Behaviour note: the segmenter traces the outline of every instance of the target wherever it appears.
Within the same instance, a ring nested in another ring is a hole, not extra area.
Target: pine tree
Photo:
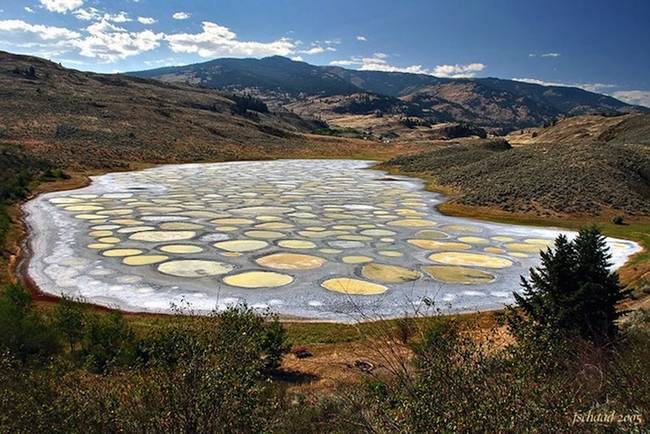
[[[576,273],[579,278],[576,301],[576,324],[579,333],[583,338],[594,341],[610,339],[616,336],[618,332],[616,322],[624,312],[617,310],[617,304],[630,297],[630,290],[624,290],[620,283],[616,272],[611,271],[611,256],[604,237],[596,227],[582,229],[573,244],[576,252]]]
[[[531,269],[529,278],[522,277],[523,294],[513,294],[523,316],[514,310],[510,310],[510,327],[517,335],[524,329],[535,331],[545,330],[557,334],[568,336],[579,336],[592,342],[603,342],[614,338],[618,332],[616,322],[622,313],[617,310],[617,304],[629,296],[629,292],[622,289],[616,272],[611,271],[610,255],[604,237],[596,227],[581,229],[575,240],[569,242],[566,237],[561,235],[556,239],[554,248],[541,252],[541,265],[535,269]]]

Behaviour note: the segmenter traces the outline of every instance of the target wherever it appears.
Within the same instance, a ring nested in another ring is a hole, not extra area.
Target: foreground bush
[[[337,393],[316,400],[305,406],[300,402],[299,409],[290,405],[285,411],[288,420],[282,421],[283,432],[293,432],[300,426],[307,426],[306,432],[318,432],[325,427],[332,432],[388,433],[521,432],[568,432],[585,433],[608,432],[642,432],[647,427],[650,390],[650,354],[645,350],[650,342],[647,334],[632,333],[612,351],[605,351],[584,340],[564,341],[548,337],[528,346],[517,342],[502,347],[494,342],[495,333],[481,341],[467,332],[473,332],[447,319],[433,319],[420,324],[415,339],[411,341],[412,358],[386,365],[384,371],[369,375],[364,383],[359,387],[342,386]],[[634,422],[604,425],[575,422],[575,418],[590,412],[634,416]]]
[[[272,399],[274,391],[270,386],[269,377],[288,348],[285,331],[275,318],[259,315],[246,306],[232,307],[221,313],[186,324],[165,324],[139,337],[119,313],[99,314],[86,311],[82,304],[63,299],[50,318],[32,309],[29,296],[20,286],[5,287],[0,301],[0,324],[3,334],[0,346],[0,432],[258,432],[266,430],[275,416],[277,399]],[[25,365],[37,356],[41,363],[38,367]],[[42,336],[48,336],[47,346]]]
[[[34,361],[43,362],[59,350],[57,335],[44,318],[34,311],[30,294],[18,285],[7,285],[0,293],[0,350],[23,364]]]

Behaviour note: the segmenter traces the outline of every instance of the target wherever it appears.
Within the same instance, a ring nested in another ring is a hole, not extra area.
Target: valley
[[[597,225],[604,235],[621,283],[633,295],[620,305],[633,311],[620,322],[630,337],[616,362],[598,361],[603,369],[620,369],[643,388],[644,312],[650,304],[650,127],[648,110],[578,89],[548,87],[495,79],[440,79],[413,74],[368,72],[305,65],[282,58],[239,61],[220,59],[207,66],[223,71],[206,73],[205,65],[128,74],[97,74],[68,69],[46,60],[2,52],[0,58],[0,167],[5,169],[2,194],[3,282],[16,282],[29,289],[29,321],[80,315],[82,338],[50,356],[66,363],[64,382],[49,368],[3,367],[11,375],[0,378],[10,394],[2,408],[12,408],[34,389],[42,398],[31,407],[52,403],[54,413],[69,411],[75,424],[86,427],[89,410],[99,422],[95,426],[137,426],[148,408],[175,396],[154,388],[158,383],[182,396],[216,393],[204,402],[228,402],[229,409],[200,410],[217,416],[233,411],[238,422],[247,414],[228,393],[242,393],[267,412],[261,424],[288,433],[304,428],[303,420],[348,432],[349,413],[367,409],[380,420],[386,405],[378,396],[404,399],[395,378],[410,378],[412,363],[431,362],[442,376],[424,388],[437,391],[438,384],[460,403],[465,393],[444,379],[457,378],[472,391],[471,406],[499,394],[489,386],[521,378],[521,388],[506,388],[508,408],[539,399],[541,407],[568,396],[575,402],[621,391],[619,383],[592,386],[578,393],[562,388],[583,372],[580,363],[555,371],[543,364],[574,360],[576,350],[518,347],[519,339],[505,321],[520,280],[561,233],[573,240],[586,226]],[[110,334],[109,359],[88,355],[90,339],[104,339],[96,329]],[[122,412],[112,421],[103,420],[108,400]],[[209,375],[232,369],[223,387]],[[564,427],[564,415],[547,417],[546,422]],[[542,384],[549,387],[541,398],[528,395]],[[20,299],[9,284],[2,293]],[[41,423],[54,424],[52,417],[36,416]],[[433,341],[434,354],[419,344]],[[149,398],[127,392],[134,386]],[[628,400],[638,407],[642,393]],[[273,404],[255,395],[261,389]],[[183,424],[172,415],[164,423]],[[307,70],[313,79],[296,79]]]

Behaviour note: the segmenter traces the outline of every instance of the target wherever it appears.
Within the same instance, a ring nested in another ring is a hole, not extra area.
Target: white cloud
[[[351,57],[350,59],[336,60],[331,61],[329,64],[335,66],[355,66],[360,70],[391,72],[398,72],[433,75],[443,77],[459,78],[463,77],[474,77],[476,73],[482,71],[486,66],[481,63],[474,63],[466,65],[439,65],[430,70],[418,64],[406,66],[397,66],[390,64],[387,60],[389,56],[384,53],[378,52],[369,57]]]
[[[182,12],[177,12],[172,15],[172,18],[176,20],[184,20],[190,18],[191,14],[184,12],[180,11]]]
[[[646,107],[650,107],[650,91],[636,90],[631,90],[627,91],[617,91],[612,93],[611,95],[616,98],[624,102],[631,104],[644,106]]]
[[[82,6],[85,0],[40,0],[40,4],[46,9],[51,12],[64,13],[74,10]]]
[[[64,28],[34,24],[30,24],[20,20],[8,20],[0,21],[0,39],[15,47],[22,47],[38,49],[40,54],[53,55],[76,51],[82,56],[111,62],[157,48],[165,35],[161,33],[154,33],[150,31],[136,32],[129,32],[124,29],[113,24],[107,20],[103,19],[92,24],[85,29],[87,35]]]
[[[389,64],[386,60],[388,56],[383,53],[374,53],[372,57],[367,57],[361,58],[359,70],[380,71],[387,72],[401,72],[410,73],[427,74],[430,72],[420,65],[412,65],[404,67],[400,67]]]
[[[533,53],[528,54],[528,57],[535,58],[535,57],[550,58],[556,58],[561,56],[561,54],[556,52],[546,52],[548,53],[543,53],[539,54]]]
[[[432,75],[439,77],[452,78],[469,78],[474,77],[477,73],[482,71],[485,67],[485,65],[481,63],[470,63],[472,64],[462,65],[457,64],[455,65],[438,65],[432,70]]]
[[[350,66],[359,64],[359,60],[335,60],[328,63],[331,65],[336,66]]]
[[[331,61],[329,64],[335,66],[355,66],[360,70],[371,71],[394,72],[400,72],[426,74],[431,73],[420,65],[412,65],[404,67],[395,66],[388,63],[387,59],[388,55],[384,53],[378,52],[369,57],[352,57],[349,59]]]
[[[295,53],[297,43],[287,38],[283,38],[270,42],[244,41],[237,39],[237,35],[228,28],[208,21],[202,23],[203,32],[194,34],[183,33],[168,35],[164,38],[169,42],[171,50],[178,53],[195,53],[202,57],[228,56],[239,57],[257,57],[275,55],[287,56]]]
[[[618,87],[618,86],[614,84],[600,83],[567,83],[546,81],[533,78],[512,78],[512,80],[533,84],[537,84],[545,86],[575,87],[592,92],[600,92],[606,89],[610,89]]]
[[[16,41],[28,43],[30,39],[35,39],[46,42],[49,41],[57,42],[73,40],[80,37],[80,34],[65,28],[59,27],[36,24],[31,24],[21,20],[0,20],[0,32],[5,32],[10,33],[4,36],[11,40],[16,39]]]
[[[299,53],[303,54],[312,55],[319,54],[327,51],[331,52],[335,52],[337,48],[329,46],[324,47],[320,45],[313,45],[310,49],[300,50]],[[295,44],[298,45],[298,43]]]
[[[73,14],[76,18],[81,20],[88,21],[102,18],[99,10],[93,7],[88,8],[81,8],[74,11]]]
[[[76,18],[81,20],[88,21],[92,21],[103,20],[120,23],[129,22],[133,20],[129,17],[127,12],[123,11],[118,12],[113,14],[109,13],[105,13],[93,7],[88,8],[81,8],[74,11],[72,13]]]
[[[24,9],[26,11],[29,13],[35,13],[35,12],[31,7],[27,6],[25,6]]]
[[[365,36],[361,35],[357,35],[356,38],[356,40],[361,41],[367,41],[367,38]]]
[[[156,23],[157,21],[156,19],[149,17],[138,17],[137,20],[142,24],[146,25],[150,25]]]
[[[322,47],[318,46],[315,46],[311,48],[306,50],[301,51],[301,53],[310,55],[323,53],[326,50]]]
[[[90,35],[75,42],[75,46],[79,49],[79,54],[85,57],[97,58],[105,61],[112,62],[158,48],[165,35],[162,33],[155,33],[149,30],[138,32],[129,32],[125,29],[111,24],[108,20],[102,19],[101,21],[94,23],[85,29]]]
[[[104,14],[103,19],[106,20],[115,22],[119,23],[128,22],[132,21],[128,16],[127,12],[121,11],[115,14]]]
[[[301,56],[294,56],[290,58],[292,59],[290,60],[297,61],[304,61],[303,57]]]

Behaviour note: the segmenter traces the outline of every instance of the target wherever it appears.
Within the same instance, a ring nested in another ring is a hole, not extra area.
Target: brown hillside
[[[578,215],[595,215],[616,212],[632,215],[650,215],[650,147],[642,144],[618,144],[586,140],[573,142],[533,144],[511,148],[503,139],[491,141],[468,142],[446,146],[432,151],[409,156],[398,157],[388,162],[386,166],[398,166],[402,171],[429,175],[441,186],[450,187],[460,193],[450,201],[464,205],[495,208],[509,212],[535,214],[545,216],[573,214]]]
[[[650,114],[630,114],[618,116],[609,116],[589,115],[566,118],[546,127],[534,128],[528,128],[510,133],[506,138],[512,145],[524,145],[538,143],[548,143],[571,142],[586,140],[597,140],[605,142],[622,143],[650,144]]]
[[[321,126],[290,113],[262,113],[250,110],[241,111],[224,93],[183,85],[169,84],[127,76],[97,74],[72,70],[42,59],[0,52],[0,142],[21,145],[27,150],[61,165],[81,167],[123,167],[132,162],[164,163],[288,157],[390,156],[404,150],[368,141],[304,134]]]

